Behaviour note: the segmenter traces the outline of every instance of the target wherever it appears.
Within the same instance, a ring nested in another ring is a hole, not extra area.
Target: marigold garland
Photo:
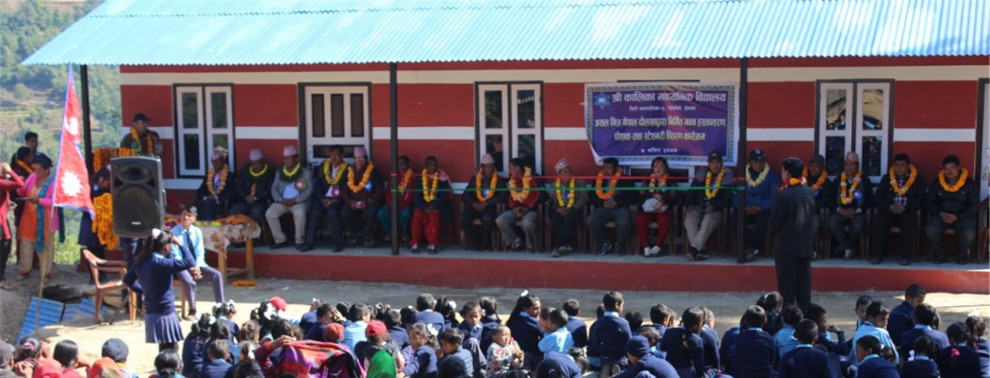
[[[488,195],[484,195],[481,188],[483,176],[483,170],[479,170],[475,178],[476,191],[475,194],[477,199],[482,202],[486,201],[492,198],[495,194],[495,190],[497,186],[497,175],[493,174],[490,180]]]
[[[847,176],[844,171],[840,176],[840,201],[842,205],[847,205],[851,203],[853,199],[850,193],[854,193],[861,181],[862,172],[858,171],[853,179],[853,184],[847,189],[848,184],[847,181]]]
[[[97,236],[99,241],[102,245],[116,247],[119,243],[119,237],[114,233],[113,226],[113,203],[111,195],[108,192],[92,199],[95,210],[95,216],[92,225],[92,231]]]
[[[16,159],[16,163],[29,174],[32,172],[33,172],[33,170],[29,165],[18,159],[17,161]]]
[[[888,173],[889,182],[891,186],[892,190],[900,196],[904,196],[909,190],[916,180],[918,175],[917,170],[914,165],[909,165],[910,173],[908,178],[903,187],[900,186],[896,178],[893,165],[889,168]]]
[[[334,186],[338,184],[343,175],[344,171],[349,171],[349,167],[346,163],[342,163],[337,166],[337,171],[336,175],[331,175],[330,158],[324,161],[322,169],[324,174],[324,178],[329,186]]]
[[[819,176],[815,183],[810,186],[813,191],[817,191],[824,184],[827,179],[828,175],[827,171],[823,170]],[[806,165],[803,170],[802,177],[807,180],[809,177],[808,169]]]
[[[215,188],[214,178],[216,173],[214,168],[212,167],[209,169],[207,179],[207,187],[210,194],[216,196],[222,192],[225,187],[227,182],[228,172],[226,165],[224,165],[222,170],[220,174],[220,185]]]
[[[255,281],[243,280],[237,280],[239,281],[234,281],[231,286],[238,287],[253,287],[257,286]]]
[[[751,179],[751,174],[748,168],[746,170],[746,179],[750,187],[756,187],[763,183],[766,179],[770,171],[769,166],[765,163],[763,169],[760,174],[755,180]]]
[[[118,157],[135,156],[136,154],[134,150],[126,147],[108,147],[106,148],[101,148],[93,151],[93,165],[94,171],[99,171],[109,165],[112,159]]]
[[[265,163],[261,171],[256,173],[253,168],[249,166],[248,169],[249,173],[252,177],[256,178],[260,177],[266,173],[269,167],[269,165]]]
[[[621,168],[618,168],[612,179],[610,183],[608,192],[604,192],[602,189],[602,185],[604,177],[604,170],[600,170],[596,177],[595,192],[599,199],[607,201],[612,199],[615,194],[615,189],[622,172]]]
[[[561,181],[558,176],[555,183],[555,189],[557,202],[559,207],[570,209],[574,207],[575,201],[575,179],[573,178],[570,179],[569,188],[568,199],[565,204],[563,196],[563,191],[561,188]]]
[[[706,199],[710,200],[714,198],[717,194],[720,189],[716,187],[720,186],[723,180],[725,174],[725,170],[723,168],[718,174],[716,178],[716,184],[714,188],[711,184],[712,180],[712,173],[710,170],[706,172],[705,187],[705,195]]]
[[[782,190],[788,187],[796,185],[807,185],[807,180],[804,178],[795,178],[791,177],[788,181],[783,183],[778,189],[778,190]]]
[[[406,170],[406,172],[399,184],[397,190],[400,195],[403,194],[406,190],[413,174],[413,170],[411,168]]]
[[[531,174],[532,173],[531,168],[525,166],[522,181],[523,190],[519,191],[516,190],[515,178],[510,178],[508,181],[508,187],[510,195],[512,199],[518,202],[522,202],[529,197],[532,179]]]
[[[423,195],[424,201],[428,203],[432,203],[435,199],[437,194],[437,189],[440,175],[439,172],[434,173],[432,179],[432,184],[429,184],[429,179],[430,173],[425,169],[423,169],[422,174],[422,179]]]
[[[360,182],[354,185],[355,174],[354,176],[354,171],[357,167],[351,167],[348,170],[348,180],[347,184],[349,189],[353,192],[358,192],[364,189],[369,180],[374,167],[373,163],[368,162]]]
[[[652,193],[656,193],[661,191],[666,185],[668,175],[666,174],[659,176],[655,174],[651,174],[649,183],[648,184],[648,190]]]
[[[968,177],[968,169],[962,168],[961,174],[955,184],[951,186],[948,185],[945,176],[945,171],[943,170],[939,172],[938,177],[939,182],[941,187],[946,191],[950,193],[954,193],[960,190],[965,184],[966,180]]]
[[[133,141],[131,146],[135,146],[134,150],[138,153],[145,152],[149,155],[154,155],[154,145],[152,137],[151,132],[145,131],[145,140],[146,146],[142,145],[136,129],[132,127],[130,131],[131,136]]]

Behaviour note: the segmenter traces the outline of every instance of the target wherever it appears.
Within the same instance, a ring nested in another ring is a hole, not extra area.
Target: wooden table
[[[196,225],[202,229],[205,248],[218,254],[218,270],[222,273],[224,282],[229,282],[227,277],[245,274],[249,280],[254,280],[253,239],[259,237],[261,233],[261,228],[257,223],[227,224],[219,224],[215,222],[204,222]],[[232,268],[227,265],[227,247],[232,243],[245,243],[245,266],[241,268]]]

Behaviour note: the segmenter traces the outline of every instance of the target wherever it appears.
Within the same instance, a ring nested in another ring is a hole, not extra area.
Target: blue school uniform
[[[981,373],[979,357],[975,350],[964,344],[955,344],[941,350],[937,362],[942,378],[955,378],[980,377]],[[952,356],[957,353],[955,357]]]
[[[594,331],[589,336],[589,347],[594,345],[599,355],[601,364],[613,364],[621,360],[625,355],[625,344],[632,335],[628,321],[620,316],[617,312],[607,311],[601,319],[597,320],[593,326]]]
[[[975,343],[976,347],[976,351],[978,356],[981,369],[981,377],[986,378],[990,378],[990,342],[986,339],[981,336]]]
[[[391,339],[396,345],[399,350],[405,347],[409,344],[409,338],[408,333],[405,329],[400,326],[394,326],[387,329],[389,333]]]
[[[347,321],[344,325],[344,338],[340,343],[346,345],[350,350],[354,350],[358,342],[367,341],[366,331],[367,323],[360,321]]]
[[[809,344],[799,344],[782,357],[778,378],[840,378],[839,372],[833,368],[827,353],[814,348]]]
[[[224,359],[214,359],[203,366],[200,378],[229,378],[232,374],[232,365]]]
[[[669,328],[660,342],[660,349],[666,353],[666,359],[675,369],[682,378],[695,378],[700,372],[704,371],[705,366],[703,341],[700,336],[682,327]]]
[[[751,328],[739,332],[734,348],[734,355],[731,359],[731,363],[729,367],[729,374],[736,378],[759,378],[772,377],[776,375],[775,367],[777,359],[774,338],[760,328]]]
[[[581,377],[581,372],[580,368],[569,355],[554,352],[550,352],[544,357],[544,361],[552,361],[556,362],[560,369],[558,377],[565,378],[577,378]]]
[[[545,358],[548,353],[553,352],[563,353],[566,354],[574,345],[573,337],[565,327],[561,327],[554,331],[555,332],[546,333],[539,342],[538,345]]]
[[[461,331],[463,338],[465,341],[471,338],[475,338],[480,342],[482,337],[483,329],[483,325],[480,323],[476,326],[473,327],[466,323],[467,322],[463,322],[458,325],[457,329]]]
[[[876,337],[884,347],[892,348],[895,354],[895,361],[899,361],[899,356],[896,348],[886,329],[876,327],[870,321],[864,321],[857,330],[852,341],[852,345],[855,345],[861,337],[869,335]],[[854,362],[856,359],[855,352],[856,354],[855,348],[851,348],[849,358]]]
[[[446,329],[446,319],[438,312],[431,310],[418,311],[413,316],[413,323],[420,323],[431,326],[436,330],[438,335]]]
[[[781,318],[781,314],[776,311],[767,312],[767,321],[762,328],[763,329],[772,336],[776,334],[782,326]]]
[[[830,337],[830,332],[826,330],[826,331],[819,332],[819,336],[816,342],[816,345],[822,345],[826,347],[830,353],[833,353],[842,356],[847,356],[849,353],[849,348],[846,340],[844,331],[836,332],[838,341],[832,341]]]
[[[304,336],[304,340],[311,340],[321,342],[326,342],[325,335],[326,324],[318,323],[311,326],[308,331],[305,332]]]
[[[629,366],[624,370],[611,378],[632,378],[636,377],[643,372],[647,372],[655,378],[678,378],[679,376],[677,372],[669,362],[651,355],[646,355],[637,362]]]
[[[793,336],[795,330],[793,326],[785,325],[774,335],[775,346],[779,357],[781,358],[790,351],[798,344],[797,340]]]
[[[422,345],[414,351],[408,360],[406,365],[402,371],[406,377],[415,378],[437,378],[437,360],[435,351],[430,346]]]
[[[566,328],[571,334],[574,341],[574,346],[577,347],[582,348],[586,346],[588,342],[588,332],[586,323],[582,320],[576,317],[569,317]]]
[[[590,365],[595,368],[599,368],[602,366],[600,361],[601,357],[600,347],[597,342],[593,344],[591,340],[591,335],[595,335],[599,326],[601,326],[597,320],[593,322],[589,328],[589,340],[588,344],[586,348],[586,354],[588,358]]]
[[[305,333],[309,332],[310,328],[318,323],[318,319],[316,314],[316,310],[305,313],[300,319],[299,326],[303,331]]]
[[[457,328],[463,333],[463,340],[461,348],[469,353],[472,358],[472,360],[475,371],[479,371],[487,363],[486,356],[486,350],[481,349],[480,344],[480,340],[484,329],[481,323],[473,327],[462,321]],[[469,369],[472,365],[468,365]]]
[[[446,355],[440,361],[450,358],[460,359],[463,363],[468,372],[468,374],[473,376],[474,372],[479,371],[480,367],[476,365],[472,356],[470,352],[462,348],[458,348],[454,353]]]
[[[940,331],[932,329],[930,326],[922,325],[917,325],[903,332],[901,339],[899,354],[902,356],[910,356],[910,351],[913,351],[916,340],[922,336],[927,336],[933,340],[937,349],[939,351],[951,345],[950,344],[946,334]]]
[[[488,315],[482,317],[481,321],[482,327],[482,331],[480,339],[480,346],[483,351],[487,351],[492,342],[492,335],[495,328],[501,325],[501,321],[494,316]]]
[[[856,376],[856,378],[898,378],[900,377],[895,366],[888,361],[875,354],[872,354],[865,357],[859,364]]]
[[[705,365],[706,371],[719,368],[720,354],[718,343],[718,336],[716,330],[705,325],[702,329],[700,335],[703,341],[703,345],[705,360]]]
[[[731,356],[730,350],[734,345],[740,331],[740,324],[726,330],[723,334],[719,351],[720,359],[719,363],[722,370],[726,370]]]
[[[916,356],[913,360],[906,362],[902,368],[901,375],[902,378],[939,378],[940,375],[937,364],[929,358],[925,356]]]
[[[184,376],[192,378],[198,378],[204,364],[205,357],[203,354],[203,349],[208,338],[202,338],[197,334],[191,332],[183,343],[182,350],[182,354],[183,368],[181,372]]]
[[[901,337],[905,331],[911,329],[914,325],[913,321],[914,317],[914,308],[906,301],[903,302],[891,310],[886,328],[891,337],[891,338],[895,345],[904,345],[901,341]]]
[[[542,337],[542,332],[539,325],[539,320],[531,316],[526,311],[520,311],[507,325],[510,330],[513,337],[517,342],[523,352],[536,356],[543,355],[539,348],[539,341]]]

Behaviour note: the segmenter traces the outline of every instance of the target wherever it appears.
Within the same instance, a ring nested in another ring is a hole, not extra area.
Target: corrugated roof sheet
[[[600,0],[207,0],[107,0],[25,60],[25,64],[193,65],[234,65],[540,60],[858,56],[990,56],[990,0]]]

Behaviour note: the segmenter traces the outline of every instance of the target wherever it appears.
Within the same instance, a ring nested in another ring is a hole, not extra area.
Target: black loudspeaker
[[[111,189],[113,204],[113,221],[114,231],[119,237],[138,238],[144,238],[148,236],[153,228],[162,228],[164,221],[164,207],[165,203],[164,190],[162,184],[162,174],[161,159],[154,157],[135,156],[115,158],[111,160]]]

